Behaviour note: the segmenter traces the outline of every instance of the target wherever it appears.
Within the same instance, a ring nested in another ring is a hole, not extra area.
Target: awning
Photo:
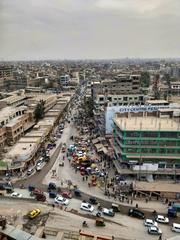
[[[95,144],[99,142],[99,139],[97,138],[95,139],[94,140],[93,138],[92,143]]]
[[[101,150],[103,147],[104,146],[100,143],[96,144],[95,145],[95,146],[98,152],[101,151]]]

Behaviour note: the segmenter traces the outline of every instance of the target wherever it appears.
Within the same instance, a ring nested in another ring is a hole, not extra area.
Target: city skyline
[[[180,38],[179,28],[180,14],[179,12],[180,4],[179,0],[153,0],[149,1],[143,0],[86,0],[88,1],[80,0],[75,1],[71,0],[29,0],[25,1],[19,0],[2,0],[0,4],[0,28],[1,32],[0,41],[0,60],[32,60],[49,59],[105,59],[134,58],[178,58],[180,50],[179,42]]]

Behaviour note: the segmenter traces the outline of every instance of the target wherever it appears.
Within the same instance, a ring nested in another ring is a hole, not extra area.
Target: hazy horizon
[[[180,57],[180,33],[179,29],[180,15],[180,0],[80,0],[1,0],[0,5],[0,61],[9,61],[13,60],[17,61],[62,60],[85,60],[122,59],[126,58],[133,59],[175,59]]]

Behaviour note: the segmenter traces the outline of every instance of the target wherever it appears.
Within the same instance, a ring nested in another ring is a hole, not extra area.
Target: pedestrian
[[[148,197],[146,197],[146,203],[148,203]]]
[[[158,240],[162,240],[162,234],[161,234],[158,239]]]
[[[137,202],[135,207],[138,208],[138,205]]]
[[[88,176],[86,174],[86,182],[88,180]]]
[[[131,198],[130,204],[132,205],[133,203],[133,199]]]
[[[84,175],[82,179],[84,181],[85,180]]]
[[[88,184],[89,188],[91,185],[89,181]]]

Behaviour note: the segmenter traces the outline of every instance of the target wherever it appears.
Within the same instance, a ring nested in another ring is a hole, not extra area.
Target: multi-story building
[[[13,94],[13,95],[6,98],[0,100],[0,109],[1,109],[8,106],[17,107],[25,104],[26,97],[25,95],[21,95]]]
[[[6,66],[2,65],[4,66],[0,66],[0,89],[3,89],[8,88],[9,83],[13,80],[13,70],[12,66]]]
[[[121,74],[116,76],[113,80],[107,80],[93,81],[92,84],[92,96],[94,103],[94,119],[96,123],[97,128],[101,136],[105,134],[105,122],[106,108],[107,106],[111,107],[116,106],[125,106],[132,105],[130,106],[140,105],[144,103],[144,95],[140,93],[140,75],[134,74]]]
[[[132,117],[130,113],[125,116],[121,116],[123,115],[116,113],[114,119],[113,144],[117,159],[121,163],[131,164],[129,163],[134,162],[141,164],[144,163],[155,164],[159,164],[163,162],[166,166],[166,168],[180,168],[180,124],[170,118],[160,118],[156,116],[147,116],[147,114],[143,116],[139,114]]]
[[[64,75],[60,76],[60,78],[59,83],[64,86],[65,84],[65,86],[69,84],[70,80],[70,76],[66,74],[67,75]]]
[[[44,111],[46,112],[54,106],[57,102],[57,96],[54,94],[36,94],[38,95],[32,94],[27,94],[28,99],[27,100],[27,104],[30,109],[34,109],[39,102],[43,101],[44,103],[44,109],[45,109]]]
[[[172,82],[170,83],[170,87],[171,89],[170,90],[171,94],[176,95],[180,95],[180,81],[176,81],[178,82]]]
[[[6,141],[6,128],[4,127],[0,127],[0,153],[1,151],[5,145]]]
[[[2,127],[9,123],[11,120],[15,118],[24,114],[26,109],[28,108],[24,106],[22,106],[20,107],[15,108],[11,107],[6,107],[1,110],[0,115],[1,113],[0,118],[0,126]]]
[[[93,81],[92,84],[93,97],[96,97],[96,95],[101,94],[107,95],[108,96],[110,94],[115,95],[119,95],[119,94],[123,95],[134,94],[139,94],[140,90],[140,75],[128,74],[121,74],[116,76],[112,79],[108,79],[96,81]]]

